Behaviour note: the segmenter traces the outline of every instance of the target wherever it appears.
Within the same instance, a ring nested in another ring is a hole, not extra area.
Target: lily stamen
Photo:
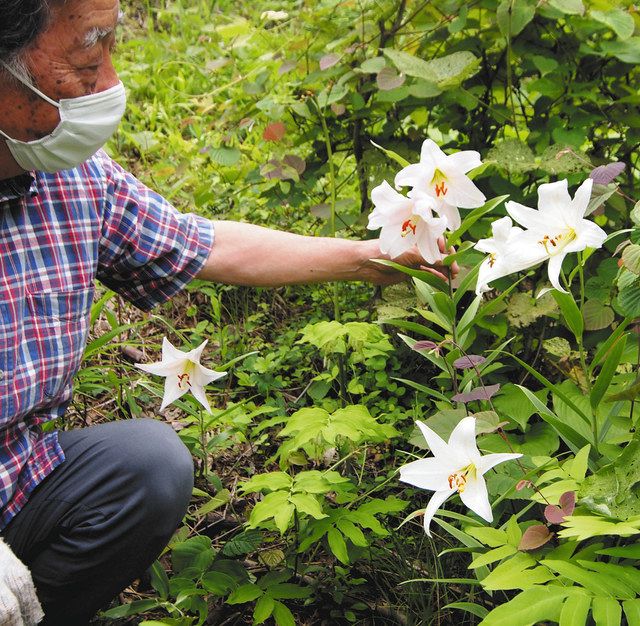
[[[473,463],[464,468],[449,475],[448,479],[449,489],[455,489],[458,493],[462,493],[465,491],[469,478],[474,478],[476,473],[476,469]]]
[[[184,373],[177,376],[178,380],[178,387],[181,389],[185,389],[191,387],[191,385],[190,378],[188,373]],[[186,385],[185,382],[185,378],[186,380]]]
[[[402,224],[401,231],[401,236],[406,237],[411,232],[415,237],[416,231],[416,227],[415,218],[410,218],[412,219],[407,220]]]

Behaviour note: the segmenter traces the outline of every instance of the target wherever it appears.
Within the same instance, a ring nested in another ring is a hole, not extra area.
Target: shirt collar
[[[9,179],[0,180],[0,202],[3,202],[15,199],[28,195],[32,196],[37,195],[37,189],[36,178],[30,173],[25,173]]]

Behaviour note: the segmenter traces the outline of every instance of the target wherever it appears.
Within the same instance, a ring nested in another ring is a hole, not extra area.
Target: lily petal
[[[211,409],[203,387],[199,385],[194,383],[191,388],[191,392],[196,399],[204,408],[208,413],[211,413]]]
[[[538,188],[538,208],[541,213],[549,213],[553,215],[562,215],[571,205],[572,201],[568,191],[568,184],[566,179],[554,182],[541,184]]]
[[[141,370],[155,375],[166,376],[176,376],[181,373],[184,369],[186,361],[185,358],[171,362],[172,361],[163,361],[147,364],[136,364],[136,367]]]
[[[417,420],[416,424],[421,431],[433,455],[437,457],[443,457],[446,459],[449,455],[449,447],[445,441],[436,433],[421,421]]]
[[[434,209],[439,215],[447,220],[447,229],[451,231],[457,230],[461,224],[461,218],[460,213],[457,207],[445,202],[441,202]]]
[[[493,516],[490,504],[488,498],[488,494],[484,477],[478,473],[474,479],[468,481],[464,490],[460,493],[460,497],[463,503],[471,510],[484,519],[489,522],[493,521]]]
[[[593,179],[587,178],[576,191],[572,203],[573,207],[576,213],[576,216],[580,218],[584,218],[587,209],[591,198],[593,185]]]
[[[469,461],[477,465],[477,461],[480,457],[480,453],[477,447],[476,440],[476,418],[473,416],[467,416],[459,421],[449,437],[448,445],[450,449],[457,450]]]
[[[448,478],[456,469],[452,465],[445,466],[441,460],[434,457],[428,457],[428,458],[416,460],[400,467],[400,481],[404,482],[416,487],[433,491],[445,490],[449,489]]]
[[[506,209],[511,218],[522,226],[538,233],[543,233],[547,232],[551,229],[565,227],[564,222],[558,223],[558,216],[554,216],[547,214],[542,214],[537,210],[525,206],[513,201],[509,201],[504,204]]]
[[[176,376],[167,376],[165,381],[163,399],[160,409],[160,411],[164,410],[167,406],[182,396],[188,391],[187,387],[181,389],[178,384],[178,380]]]
[[[513,460],[522,457],[523,455],[519,453],[493,453],[482,456],[476,466],[480,474],[484,474],[491,469],[499,464],[509,460]]]
[[[550,257],[548,265],[548,273],[549,279],[554,288],[561,292],[568,293],[560,284],[560,280],[559,279],[563,261],[567,253],[560,253],[551,257]]]
[[[479,152],[470,150],[468,151],[462,151],[451,154],[447,158],[450,164],[454,165],[458,169],[465,173],[482,165],[481,157]]]
[[[450,183],[446,198],[447,202],[460,208],[474,208],[482,206],[486,201],[486,197],[466,175],[457,173],[449,175]]]
[[[452,490],[447,490],[445,491],[436,491],[432,496],[425,510],[424,519],[424,528],[427,535],[431,537],[430,524],[436,512],[444,502],[448,498],[455,492]]]
[[[408,165],[395,175],[394,183],[396,187],[403,187],[408,186],[421,188],[426,186],[433,176],[435,172],[435,167],[421,163]]]

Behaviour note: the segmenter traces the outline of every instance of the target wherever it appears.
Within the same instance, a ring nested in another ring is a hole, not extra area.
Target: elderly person
[[[119,0],[0,0],[0,223],[0,626],[42,623],[69,626],[87,623],[93,614],[153,562],[183,517],[192,491],[192,459],[170,426],[155,420],[127,420],[59,433],[43,425],[64,415],[85,344],[96,277],[144,311],[168,299],[195,277],[234,284],[262,286],[336,280],[365,280],[382,285],[399,280],[401,276],[369,260],[380,255],[377,242],[305,237],[234,222],[210,220],[179,212],[108,157],[100,148],[116,129],[125,108],[125,93],[110,60],[120,13]],[[421,258],[409,253],[401,262],[419,265]]]

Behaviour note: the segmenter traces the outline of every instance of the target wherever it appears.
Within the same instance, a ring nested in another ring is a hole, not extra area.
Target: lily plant
[[[427,535],[431,536],[430,525],[437,510],[448,498],[457,493],[465,506],[487,521],[492,523],[493,517],[484,476],[489,470],[501,463],[521,457],[520,453],[495,453],[481,456],[476,443],[476,419],[472,415],[464,418],[456,425],[447,442],[421,421],[416,422],[434,456],[414,461],[400,467],[400,480],[416,487],[429,490],[434,492],[426,508],[424,516],[424,527]]]
[[[218,372],[204,367],[200,362],[207,340],[203,342],[196,348],[188,352],[181,351],[171,344],[168,339],[164,336],[162,347],[162,357],[161,361],[148,364],[135,364],[139,369],[152,374],[166,377],[163,398],[160,411],[189,391],[204,408],[207,412],[211,413],[211,408],[207,399],[204,387],[210,383],[226,375],[226,372]]]
[[[593,181],[590,177],[582,183],[572,199],[569,193],[567,179],[540,185],[538,189],[538,210],[510,201],[505,206],[510,217],[526,229],[512,227],[510,218],[502,218],[493,223],[493,238],[481,240],[475,245],[476,249],[490,253],[481,266],[476,292],[487,291],[487,283],[500,277],[535,266],[541,262],[548,261],[548,275],[553,288],[566,293],[560,282],[560,275],[563,261],[569,253],[582,251],[588,248],[601,248],[607,236],[606,232],[593,222],[585,218],[591,195]]]
[[[434,216],[433,211],[437,204],[429,195],[409,192],[408,196],[401,195],[391,187],[388,182],[384,182],[372,190],[371,197],[375,208],[369,216],[368,229],[381,228],[380,237],[380,251],[394,259],[415,246],[427,262],[433,263],[443,258],[437,242],[447,228],[447,218]]]
[[[423,143],[420,163],[407,165],[395,177],[396,188],[412,187],[406,196],[396,191],[385,181],[373,189],[371,195],[374,208],[369,217],[368,229],[380,229],[380,250],[394,259],[416,245],[426,262],[433,263],[443,258],[437,241],[446,230],[453,231],[461,226],[460,208],[475,208],[483,205],[486,198],[466,174],[482,164],[479,153],[472,151],[464,151],[446,155],[432,140],[428,139]]]

